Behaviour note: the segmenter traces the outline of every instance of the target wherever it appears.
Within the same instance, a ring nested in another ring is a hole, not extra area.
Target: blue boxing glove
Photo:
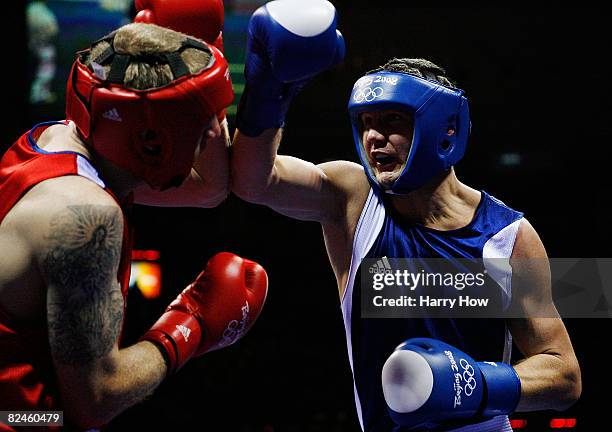
[[[336,30],[337,15],[334,6],[326,0],[274,0],[255,10],[249,22],[245,71],[246,85],[238,107],[237,118],[237,128],[244,134],[252,137],[260,135],[265,129],[282,127],[291,100],[301,89],[309,79],[343,60],[345,47],[341,33]]]
[[[399,425],[410,428],[439,429],[441,424],[458,421],[469,422],[482,421],[495,416],[512,413],[518,404],[521,390],[520,380],[515,370],[509,364],[488,362],[477,362],[460,350],[438,340],[427,338],[412,338],[399,345],[387,360],[382,371],[382,383],[384,396],[393,421]]]

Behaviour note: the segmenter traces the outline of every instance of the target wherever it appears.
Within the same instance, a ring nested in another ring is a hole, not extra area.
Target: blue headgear
[[[381,188],[370,166],[359,129],[359,113],[391,109],[407,111],[413,116],[413,139],[406,163],[401,174],[388,193],[405,194],[422,186],[434,176],[448,169],[459,161],[464,155],[470,128],[468,101],[463,95],[463,90],[450,88],[409,74],[382,71],[363,76],[354,85],[348,106],[355,142],[360,159],[370,182],[376,188]],[[452,129],[454,134],[447,134]]]

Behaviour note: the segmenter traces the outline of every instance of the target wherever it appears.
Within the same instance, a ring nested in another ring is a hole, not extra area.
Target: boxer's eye
[[[362,114],[360,118],[362,126],[365,129],[369,129],[371,126],[373,121],[371,116],[366,114]]]
[[[390,113],[386,115],[384,119],[386,123],[393,124],[405,124],[410,122],[410,117],[401,113]]]

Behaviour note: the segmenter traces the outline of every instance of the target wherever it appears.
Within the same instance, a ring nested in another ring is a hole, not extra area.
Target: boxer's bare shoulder
[[[324,238],[329,258],[335,273],[340,291],[345,285],[350,265],[354,235],[360,215],[370,190],[370,186],[362,166],[353,162],[343,161],[334,161],[318,165],[328,178],[330,182],[337,191],[336,196],[342,197],[343,201],[337,204],[340,206],[339,217],[328,223],[323,223]]]
[[[45,305],[49,280],[68,265],[83,266],[77,261],[79,247],[93,246],[92,241],[108,241],[113,238],[120,252],[123,229],[123,222],[120,208],[111,196],[91,181],[79,176],[67,176],[47,180],[38,184],[26,193],[7,215],[1,225],[0,255],[4,257],[0,266],[0,306],[10,317],[19,322],[33,324],[44,317]],[[69,257],[74,262],[68,263],[57,259],[61,256]],[[22,299],[16,303],[15,298]]]
[[[74,175],[54,178],[46,180],[32,187],[16,204],[2,221],[2,226],[13,230],[21,234],[30,244],[35,254],[43,252],[49,241],[49,237],[61,215],[69,211],[73,207],[100,206],[114,208],[120,215],[120,207],[110,194],[105,191],[96,184],[84,177]]]
[[[339,160],[320,164],[319,167],[325,174],[331,187],[335,190],[335,196],[342,199],[337,203],[339,207],[338,217],[330,223],[323,224],[326,225],[335,225],[342,228],[347,228],[349,233],[353,227],[353,230],[365,201],[368,195],[370,188],[362,166],[352,162]]]

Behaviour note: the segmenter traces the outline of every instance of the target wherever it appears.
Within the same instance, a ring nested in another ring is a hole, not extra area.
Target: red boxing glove
[[[150,23],[175,30],[197,38],[214,45],[222,51],[221,32],[224,20],[224,9],[222,0],[135,0],[135,6],[138,13],[133,22]]]
[[[163,315],[142,338],[158,345],[163,351],[168,362],[168,374],[173,373],[182,367],[186,361],[193,357],[231,345],[242,337],[250,329],[260,313],[266,298],[268,281],[265,270],[258,264],[230,253],[219,253],[211,258],[204,269],[192,284],[187,287],[168,307]]]

